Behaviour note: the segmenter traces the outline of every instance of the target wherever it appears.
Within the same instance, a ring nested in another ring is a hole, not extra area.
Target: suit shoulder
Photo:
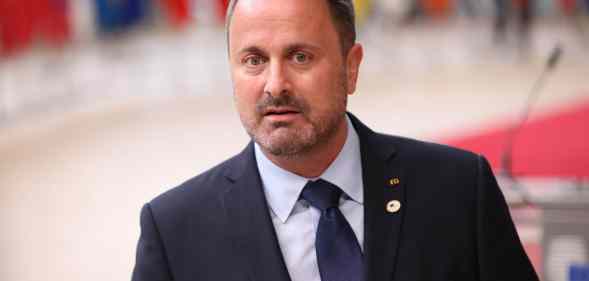
[[[417,198],[442,198],[449,202],[456,202],[456,204],[465,204],[470,207],[475,205],[476,192],[481,174],[480,170],[482,157],[474,153],[445,145],[406,138],[390,137],[389,140],[395,142],[395,146],[397,150],[397,154],[394,159],[404,167],[405,175],[419,183],[412,185],[411,193]]]
[[[418,140],[410,138],[381,134],[381,136],[385,138],[396,147],[398,155],[406,160],[411,160],[423,162],[441,162],[449,164],[454,163],[461,163],[476,166],[480,156],[470,151],[442,144]]]

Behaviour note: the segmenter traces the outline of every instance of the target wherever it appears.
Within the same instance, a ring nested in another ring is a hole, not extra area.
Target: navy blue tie
[[[363,281],[363,259],[361,249],[357,239],[352,229],[338,207],[340,198],[342,192],[340,188],[324,180],[320,179],[316,181],[309,181],[305,186],[300,196],[314,207],[320,210],[321,214],[317,230],[315,244],[318,263],[321,279],[323,281]]]

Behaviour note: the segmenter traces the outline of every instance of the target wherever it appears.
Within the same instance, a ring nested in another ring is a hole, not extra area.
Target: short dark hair
[[[352,48],[356,41],[355,15],[353,1],[351,0],[326,0],[328,5],[331,17],[339,36],[342,52],[345,56],[351,48]],[[237,3],[240,0],[231,0],[228,6],[226,16],[226,24],[227,42],[229,45],[229,29],[231,24],[231,20]]]

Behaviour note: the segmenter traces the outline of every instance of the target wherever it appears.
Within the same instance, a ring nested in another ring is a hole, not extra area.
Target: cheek
[[[311,111],[315,111],[314,114],[321,112],[329,111],[333,106],[336,100],[340,99],[340,95],[345,95],[345,91],[341,88],[341,74],[337,73],[331,69],[322,69],[322,71],[316,71],[300,78],[300,82],[298,85],[299,93],[303,94],[306,101],[310,107]]]
[[[249,112],[254,111],[256,102],[257,102],[263,92],[263,88],[259,83],[258,79],[250,77],[246,77],[238,75],[233,75],[233,81],[235,100],[238,108],[240,112]]]

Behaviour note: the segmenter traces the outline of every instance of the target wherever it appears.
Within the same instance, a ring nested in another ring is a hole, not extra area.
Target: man
[[[245,129],[253,140],[241,153],[146,204],[141,213],[141,232],[133,281],[169,280],[230,281],[246,280],[279,281],[490,280],[538,280],[517,236],[505,202],[486,160],[480,156],[443,146],[374,133],[346,110],[347,96],[354,93],[364,49],[355,40],[353,9],[350,0],[239,0],[230,3],[227,23],[229,57],[236,106]]]

